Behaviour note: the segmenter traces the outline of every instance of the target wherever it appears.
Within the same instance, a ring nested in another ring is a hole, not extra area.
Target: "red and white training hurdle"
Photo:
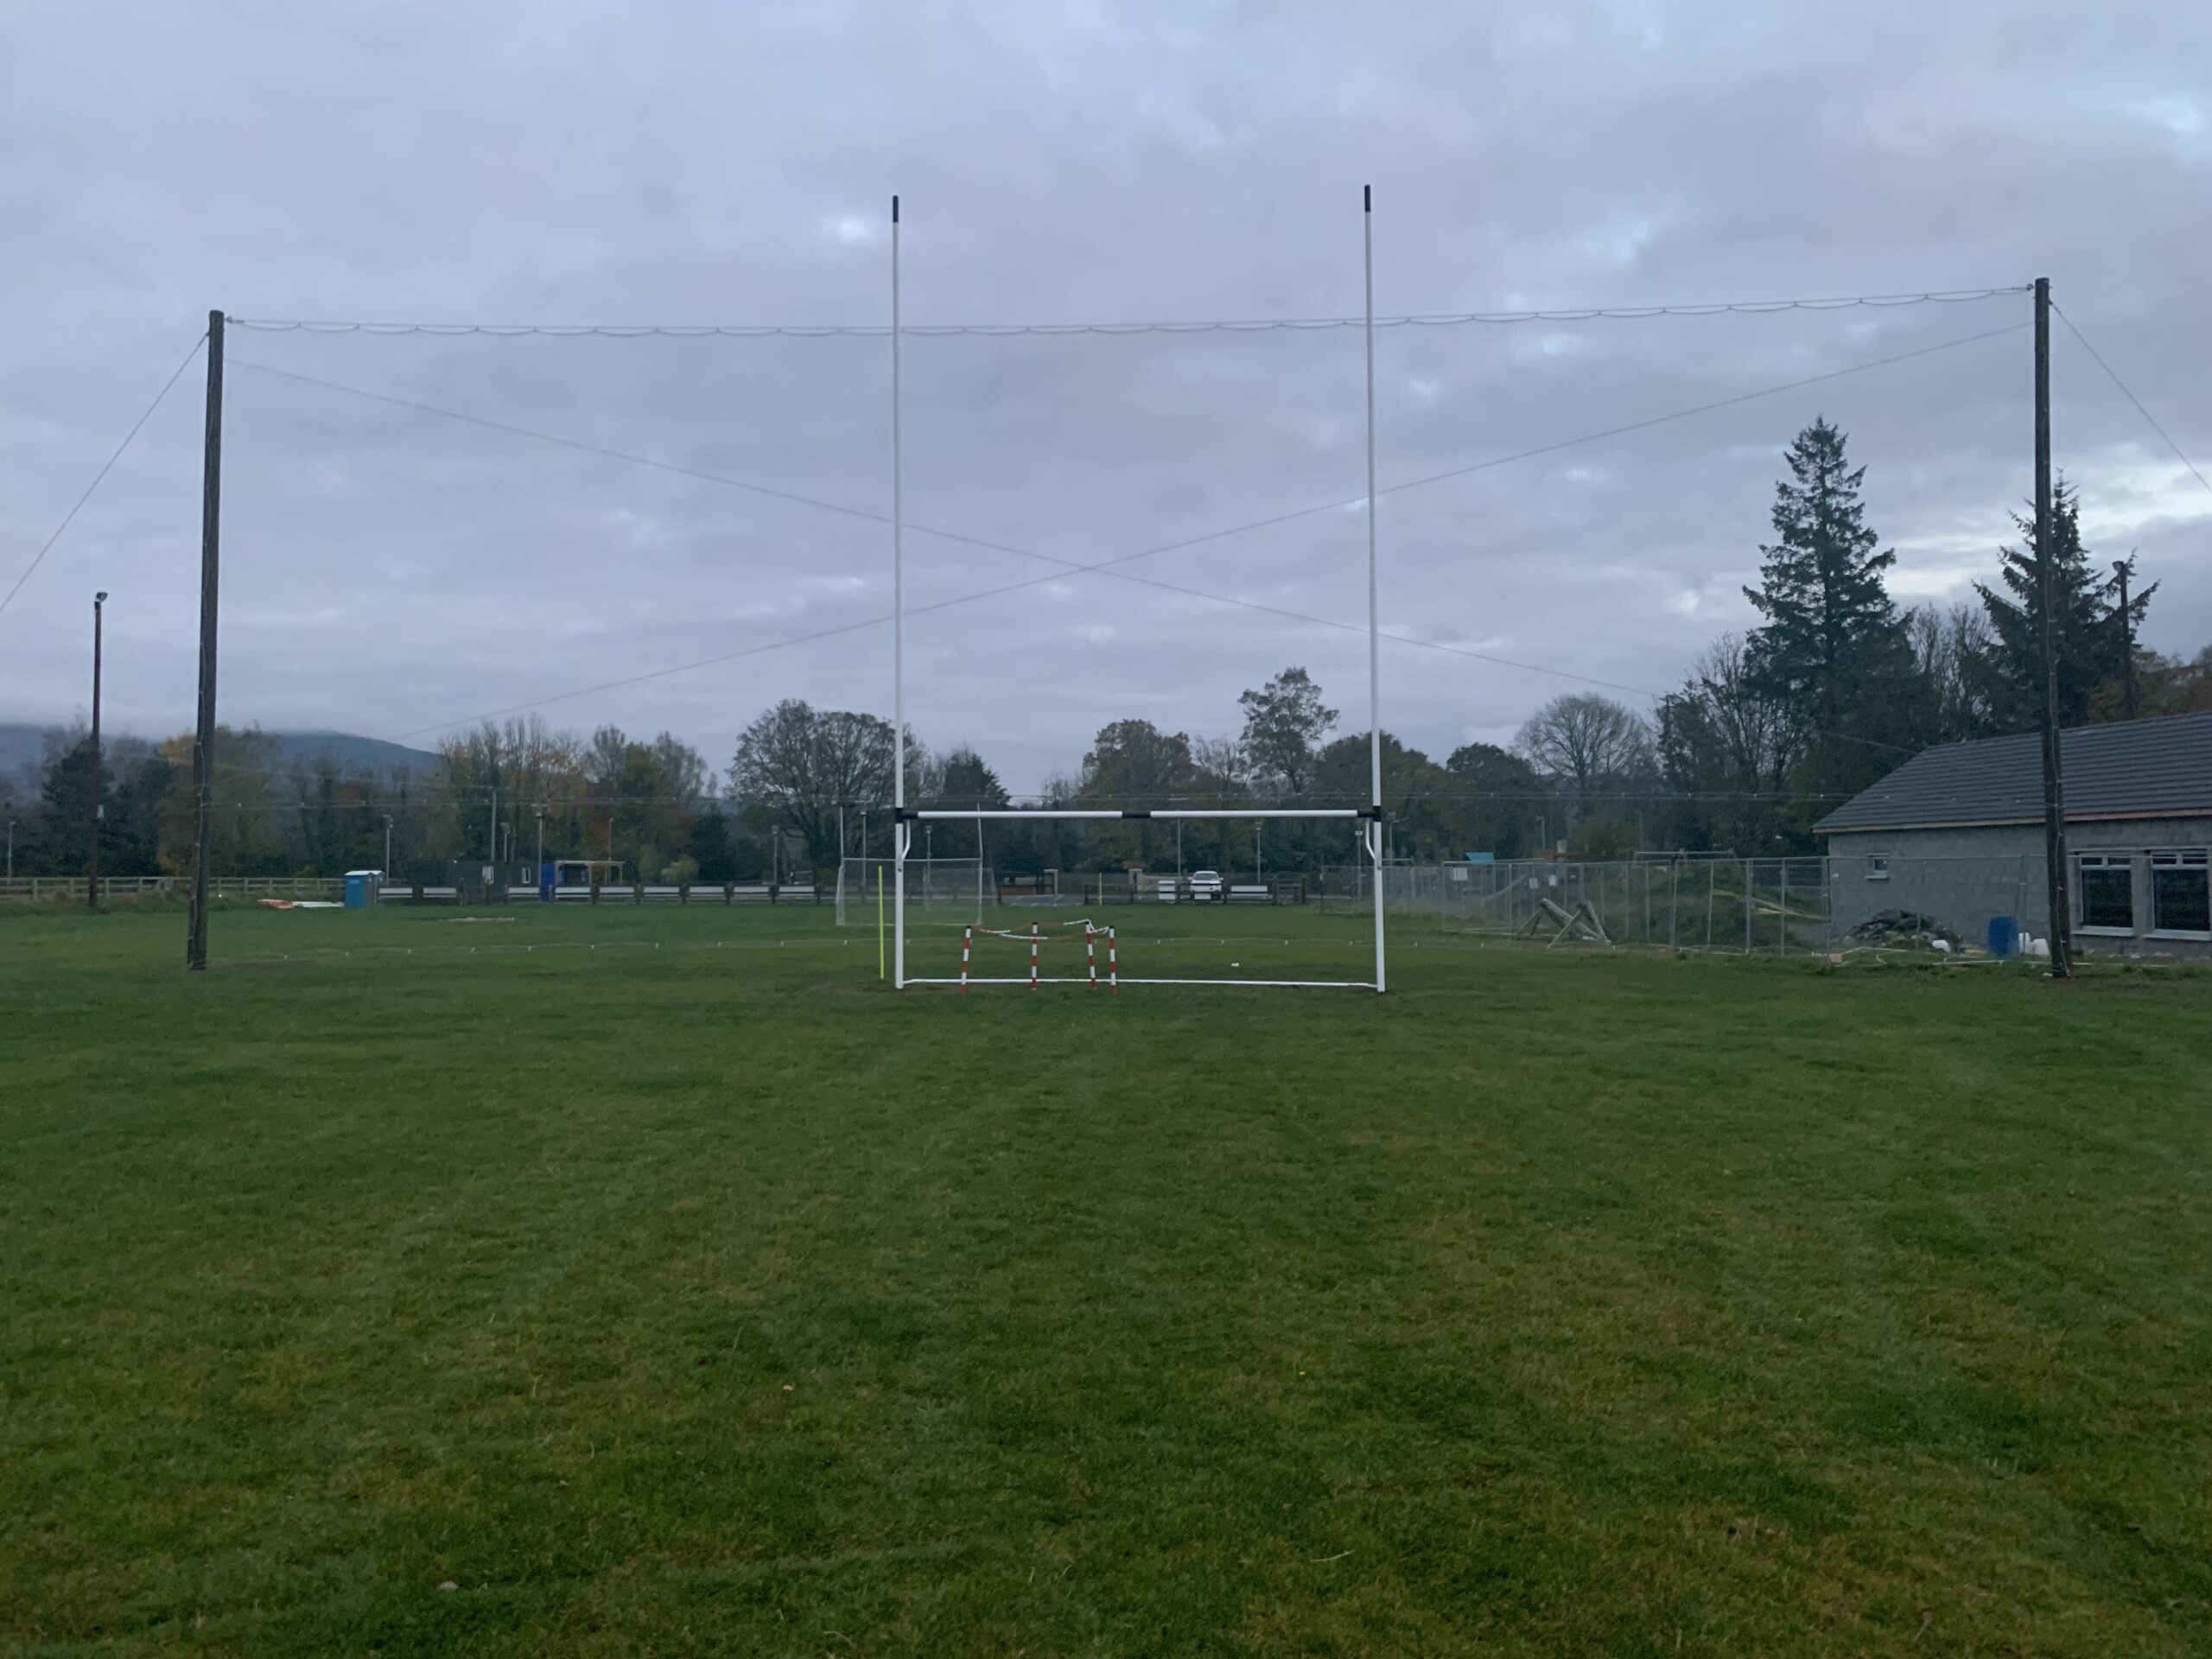
[[[1112,993],[1119,992],[1117,927],[1098,928],[1089,918],[1055,925],[1084,929],[1085,961],[1084,975],[1052,976],[1041,972],[1041,945],[1052,938],[1033,922],[1027,933],[967,925],[963,931],[960,973],[957,979],[912,977],[907,982],[913,985],[957,985],[963,995],[969,985],[1029,985],[1081,984],[1096,989],[1099,983],[1097,943],[1102,935],[1105,942],[1107,988]],[[1135,976],[1131,984],[1229,988],[1250,987],[1325,989],[1376,989],[1372,982],[1313,979],[1237,979],[1204,977],[1151,977]],[[987,938],[1029,945],[1028,972],[1019,976],[980,976],[972,972],[972,946],[978,931]]]
[[[969,985],[1024,984],[1033,987],[1049,984],[1084,984],[1095,989],[1099,982],[1097,941],[1102,935],[1107,942],[1107,982],[1109,990],[1118,990],[1116,930],[1111,927],[1100,929],[1088,918],[1055,925],[1084,928],[1085,951],[1084,973],[1081,976],[1047,976],[1041,972],[1041,947],[1050,938],[1035,922],[1026,933],[969,925],[963,928],[960,971],[957,981],[910,978],[909,984],[955,983],[963,995]],[[1025,976],[980,976],[973,971],[973,945],[978,931],[986,937],[1029,945],[1028,971]]]

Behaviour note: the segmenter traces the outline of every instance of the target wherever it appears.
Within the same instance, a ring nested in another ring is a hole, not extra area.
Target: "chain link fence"
[[[1382,874],[1385,909],[1393,915],[1428,918],[1446,931],[1559,944],[1653,947],[1740,954],[1827,953],[1862,944],[1980,949],[1993,919],[2024,920],[2042,879],[2041,861],[2030,858],[1886,859],[1803,857],[1740,859],[1691,858],[1606,861],[1531,861],[1387,867]],[[1376,874],[1370,867],[1351,865],[1325,869],[1316,884],[1324,912],[1364,913],[1371,908]]]

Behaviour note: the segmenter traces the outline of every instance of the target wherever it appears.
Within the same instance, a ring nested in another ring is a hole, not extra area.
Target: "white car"
[[[1192,874],[1188,883],[1192,899],[1194,902],[1219,901],[1224,895],[1224,880],[1219,873],[1212,870],[1201,870]]]

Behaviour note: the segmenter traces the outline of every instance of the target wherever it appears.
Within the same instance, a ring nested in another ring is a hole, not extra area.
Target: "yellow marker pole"
[[[875,872],[879,929],[879,980],[886,977],[887,972],[882,873],[880,868]]]

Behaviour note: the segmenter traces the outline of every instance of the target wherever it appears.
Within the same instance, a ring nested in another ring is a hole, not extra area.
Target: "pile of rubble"
[[[1882,911],[1849,931],[1847,939],[1855,945],[1935,950],[1948,952],[1957,951],[1964,943],[1960,936],[1928,915],[1901,910]]]

